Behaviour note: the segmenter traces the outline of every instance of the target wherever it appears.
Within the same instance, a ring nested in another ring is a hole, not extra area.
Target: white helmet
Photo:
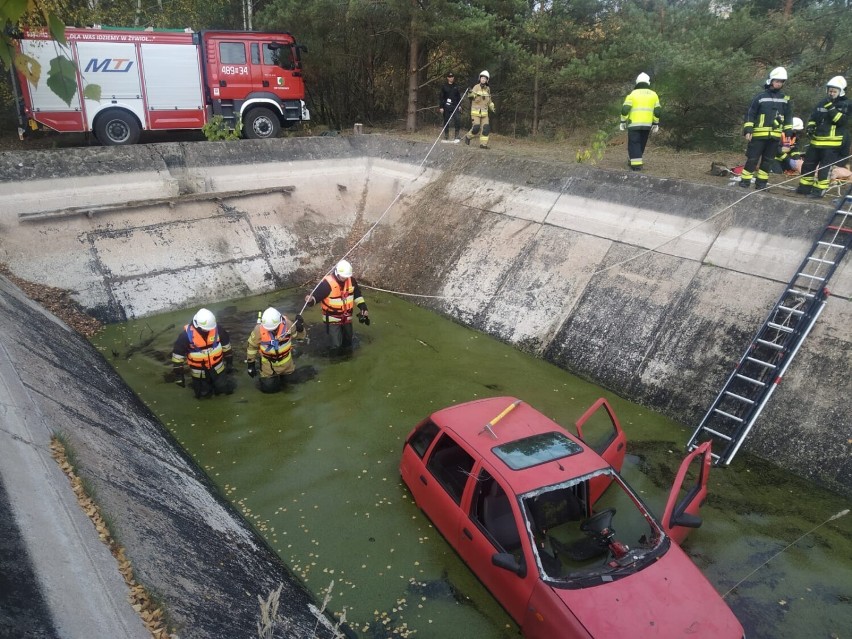
[[[488,80],[490,81],[490,75],[488,71],[487,70],[483,70],[479,75],[480,78],[484,76]]]
[[[335,267],[334,272],[339,278],[346,279],[352,277],[353,270],[351,265],[348,261],[344,260],[340,260]]]
[[[274,308],[269,307],[262,313],[261,320],[261,325],[266,329],[270,331],[275,330],[280,324],[282,320],[282,316],[280,312]]]
[[[798,117],[794,117],[792,123],[792,129],[795,131],[800,131],[804,129],[804,125],[803,121],[799,118]]]
[[[215,316],[212,312],[205,308],[201,308],[194,316],[192,322],[195,327],[204,331],[209,331],[215,329],[217,325]]]
[[[769,81],[776,80],[786,81],[788,79],[787,70],[783,67],[775,67],[769,74]]]
[[[649,75],[643,72],[639,74],[636,78],[635,84],[643,83],[647,83],[650,84],[650,79]]]
[[[835,76],[828,81],[826,85],[827,88],[837,88],[839,91],[839,96],[845,96],[845,90],[847,87],[847,83],[844,77],[840,76]]]

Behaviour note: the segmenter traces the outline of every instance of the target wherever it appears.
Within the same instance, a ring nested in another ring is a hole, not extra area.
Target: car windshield
[[[618,579],[642,569],[667,550],[670,542],[647,509],[612,468],[593,475],[530,492],[522,497],[529,533],[535,549],[542,578],[559,588],[579,588]],[[588,508],[588,496],[595,492],[590,486],[608,482],[607,490]]]

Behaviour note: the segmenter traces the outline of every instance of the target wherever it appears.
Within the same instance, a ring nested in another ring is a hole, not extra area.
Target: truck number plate
[[[221,68],[221,73],[224,75],[249,75],[249,70],[247,66],[223,65]]]

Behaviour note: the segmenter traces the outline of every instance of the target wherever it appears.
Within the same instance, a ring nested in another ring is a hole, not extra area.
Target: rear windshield
[[[549,432],[528,437],[495,447],[491,451],[510,468],[514,470],[520,470],[558,459],[567,457],[582,452],[582,447],[562,433],[556,432]]]

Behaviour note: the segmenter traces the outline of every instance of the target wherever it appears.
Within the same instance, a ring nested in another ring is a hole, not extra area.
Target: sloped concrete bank
[[[118,571],[117,563],[74,498],[67,479],[49,454],[50,436],[60,432],[74,454],[80,476],[104,512],[134,568],[136,579],[163,604],[174,631],[182,638],[252,637],[261,612],[257,601],[282,584],[281,611],[290,622],[291,636],[313,637],[317,619],[310,611],[311,597],[235,510],[221,499],[202,471],[181,451],[162,426],[88,342],[28,299],[4,278],[0,277],[0,460],[0,482],[7,496],[14,536],[19,538],[16,557],[0,554],[0,571],[24,580],[12,585],[12,592],[0,594],[0,635],[20,637],[150,637],[128,600],[129,591]],[[22,602],[20,593],[31,593],[31,599]],[[330,636],[320,625],[319,636]]]
[[[430,146],[373,136],[230,143],[164,144],[121,149],[83,149],[0,156],[0,198],[13,204],[0,215],[3,235],[0,256],[18,276],[74,290],[77,300],[105,320],[116,320],[313,281],[380,219],[379,223],[352,256],[363,281],[394,290],[441,297],[422,303],[694,426],[698,422],[831,212],[827,206],[755,192],[741,203],[742,190],[689,184],[571,164],[553,165],[449,145]],[[848,258],[834,277],[829,305],[747,442],[746,448],[806,477],[849,494],[852,485],[850,426],[852,371],[852,272]],[[148,206],[121,207],[123,201],[153,199]],[[181,199],[181,194],[219,194],[218,198]]]

